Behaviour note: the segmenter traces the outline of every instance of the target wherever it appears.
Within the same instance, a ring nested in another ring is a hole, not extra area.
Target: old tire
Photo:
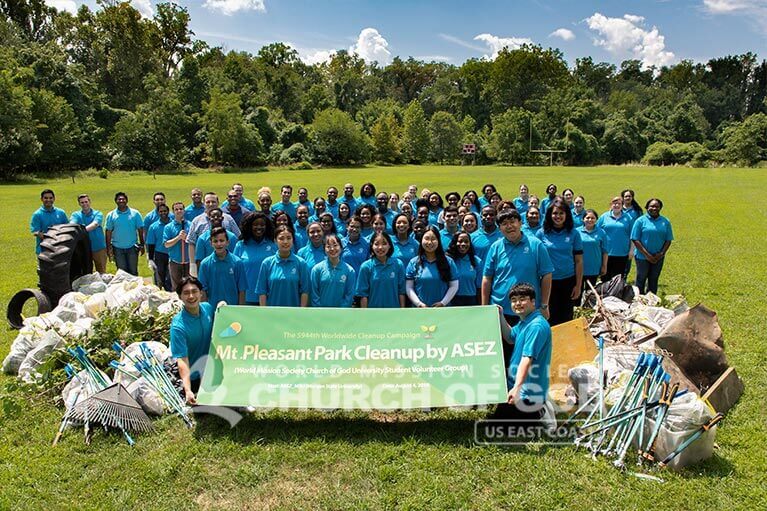
[[[7,319],[10,326],[15,329],[21,329],[23,326],[23,319],[22,314],[23,308],[26,302],[31,299],[35,299],[37,303],[37,315],[52,311],[51,303],[48,297],[41,290],[28,288],[17,292],[10,300],[7,307]]]
[[[61,297],[72,290],[71,283],[76,279],[93,271],[90,240],[87,232],[83,226],[76,224],[62,224],[51,227],[45,234],[40,244],[41,250],[38,259],[39,288],[50,298],[51,305],[55,306]]]

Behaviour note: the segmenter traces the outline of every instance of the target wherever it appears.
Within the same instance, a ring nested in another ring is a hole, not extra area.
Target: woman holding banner
[[[421,308],[428,307],[441,307],[448,306],[458,290],[458,272],[454,262],[444,254],[440,234],[435,226],[429,226],[422,237],[417,256],[410,260],[405,273],[407,294],[413,306]]]

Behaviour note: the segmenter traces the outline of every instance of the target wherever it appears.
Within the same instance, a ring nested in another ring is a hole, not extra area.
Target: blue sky
[[[470,58],[493,58],[500,48],[529,42],[559,48],[571,64],[576,58],[591,55],[595,60],[617,63],[628,58],[637,58],[647,65],[672,64],[681,60],[705,61],[713,57],[750,51],[767,58],[767,0],[656,0],[634,1],[546,0],[421,0],[176,0],[189,9],[196,37],[229,49],[257,52],[262,45],[277,41],[288,43],[308,62],[321,61],[336,49],[351,49],[367,60],[385,64],[395,56],[444,61],[459,64]],[[71,10],[84,2],[95,8],[95,1],[45,0],[51,5]],[[143,14],[151,15],[155,0],[130,0]]]

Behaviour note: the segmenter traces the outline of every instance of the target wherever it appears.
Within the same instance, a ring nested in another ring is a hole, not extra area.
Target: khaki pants
[[[103,249],[92,253],[92,259],[94,266],[96,272],[102,273],[106,273],[107,258],[106,249]]]
[[[178,263],[170,260],[169,265],[172,288],[173,291],[176,291],[178,285],[183,277],[189,276],[189,263]]]

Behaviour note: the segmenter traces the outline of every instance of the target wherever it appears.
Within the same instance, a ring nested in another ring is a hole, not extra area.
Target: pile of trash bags
[[[165,291],[152,284],[147,284],[143,279],[118,269],[115,275],[95,273],[83,276],[72,283],[72,292],[65,294],[51,312],[24,319],[24,325],[11,345],[10,352],[3,361],[2,369],[5,374],[18,375],[23,382],[34,383],[40,376],[36,369],[57,349],[62,348],[76,339],[91,333],[94,323],[103,311],[128,307],[140,313],[147,314],[157,313],[164,314],[180,310],[182,303],[175,293]],[[146,383],[137,377],[136,381],[123,382],[148,413],[162,414],[162,402],[158,396],[147,396]],[[74,404],[74,396],[79,401],[87,397],[87,392],[77,392],[87,376],[81,373],[68,384],[62,395],[67,406]],[[160,343],[151,343],[154,351],[165,360],[170,354],[168,347]]]

